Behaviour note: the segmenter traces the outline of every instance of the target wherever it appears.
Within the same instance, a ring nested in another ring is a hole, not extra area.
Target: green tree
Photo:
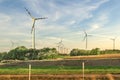
[[[78,56],[78,54],[79,50],[77,49],[73,49],[72,51],[71,49],[70,56]]]
[[[16,60],[14,59],[23,60],[25,59],[25,56],[28,50],[26,47],[22,46],[18,47],[15,47],[17,48],[10,50],[6,56],[4,56],[8,59],[11,59]]]
[[[70,56],[78,56],[89,55],[89,51],[86,50],[74,49],[72,51],[71,49]]]
[[[90,52],[91,55],[99,55],[100,53],[100,48],[95,48],[94,50],[93,48]]]
[[[54,48],[44,48],[40,50],[38,54],[38,59],[41,59],[39,60],[44,59],[52,59],[57,58],[58,54],[57,50]]]

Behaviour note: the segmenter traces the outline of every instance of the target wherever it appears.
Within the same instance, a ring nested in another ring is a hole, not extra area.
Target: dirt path
[[[33,75],[31,76],[31,80],[83,80],[83,79],[82,75],[77,75],[79,74],[75,75]],[[102,74],[85,74],[85,76],[84,80],[120,80],[120,74],[113,74],[115,75],[111,74],[104,74],[106,75]],[[28,75],[0,75],[0,80],[28,80]]]
[[[79,59],[112,59],[110,58],[115,59],[119,59],[120,58],[120,54],[105,54],[101,55],[95,55],[83,56],[72,56],[64,58],[65,59],[66,59],[70,60],[68,59],[72,60],[76,59],[74,60]]]

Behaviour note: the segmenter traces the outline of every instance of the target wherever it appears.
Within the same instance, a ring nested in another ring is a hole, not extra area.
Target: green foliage
[[[96,48],[91,50],[87,50],[75,49],[71,50],[70,55],[71,56],[82,56],[85,55],[83,56],[88,55],[94,55],[107,54],[119,54],[120,52],[120,50],[100,50],[100,48]]]
[[[0,54],[0,60],[4,60],[2,59],[7,60],[37,60],[41,59],[39,60],[44,59],[53,59],[57,57],[58,55],[58,53],[56,49],[54,48],[44,48],[39,50],[35,49],[36,50],[32,49],[27,49],[27,48],[23,46],[18,46],[20,47],[16,47],[16,48],[11,50],[7,53]]]
[[[88,55],[89,53],[89,51],[85,50],[74,49],[70,52],[70,56],[79,56]]]
[[[94,48],[96,49],[92,49],[90,52],[91,55],[99,55],[100,53],[100,49],[99,48]]]
[[[7,54],[7,52],[3,52],[1,53],[0,54],[0,61],[4,59],[6,54]]]
[[[120,50],[110,50],[106,49],[106,50],[101,51],[101,54],[116,54],[114,53],[119,54],[120,52]]]
[[[57,48],[49,48],[37,49],[33,50],[35,49],[27,49],[27,48],[23,46],[18,46],[20,47],[16,47],[16,48],[11,50],[8,52],[4,52],[0,53],[0,60],[37,60],[48,59],[63,58],[64,56],[68,56],[68,55],[64,55],[58,54],[57,50],[55,49]],[[94,48],[96,49],[89,50],[75,49],[71,50],[70,54],[69,55],[72,56],[84,56],[93,55],[108,54],[114,54],[118,53],[119,55],[120,51],[120,50],[101,50],[98,48]]]
[[[39,60],[44,59],[52,59],[57,58],[58,54],[57,50],[54,48],[43,48],[43,50],[42,48],[38,54],[38,59],[41,59]]]
[[[41,66],[37,67],[32,67],[32,73],[35,74],[64,74],[62,75],[67,74],[81,74],[82,72],[82,66],[46,66],[42,67]],[[120,66],[86,66],[85,69],[85,73],[88,74],[94,73],[95,75],[95,73],[98,74],[102,74],[113,73],[118,74],[120,71]],[[1,75],[6,74],[28,74],[28,66],[24,67],[1,67],[0,70],[0,74],[3,74]]]
[[[24,60],[25,55],[28,49],[26,47],[22,46],[18,47],[9,51],[7,54],[6,56],[5,54],[5,59],[11,60],[9,59],[15,60],[16,59],[20,60]]]

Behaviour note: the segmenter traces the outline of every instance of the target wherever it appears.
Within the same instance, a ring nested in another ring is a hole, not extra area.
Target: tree
[[[11,59],[15,60],[16,59],[20,60],[24,60],[26,54],[28,50],[26,47],[22,46],[18,47],[15,47],[17,48],[10,50],[6,56],[7,59]]]
[[[76,49],[73,49],[72,51],[71,49],[70,56],[78,56],[78,51],[80,50]]]
[[[93,48],[90,52],[91,55],[99,55],[100,53],[100,48],[95,48],[94,50]]]
[[[77,56],[88,55],[88,51],[86,50],[74,49],[70,52],[70,56]]]
[[[0,60],[3,60],[7,54],[7,52],[1,52],[0,55]]]
[[[53,59],[57,57],[58,55],[58,53],[56,49],[54,48],[44,48],[40,50],[38,54],[38,59],[41,59],[39,60],[44,59]]]

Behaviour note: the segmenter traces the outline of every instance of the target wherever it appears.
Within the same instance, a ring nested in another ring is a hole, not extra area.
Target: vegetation
[[[18,46],[20,47],[16,47],[16,48],[11,50],[8,52],[4,52],[0,53],[0,60],[37,60],[50,59],[63,58],[65,56],[69,56],[67,55],[58,54],[60,53],[55,49],[57,48],[49,48],[37,49],[33,50],[35,49],[27,49],[27,48],[23,46]],[[72,56],[86,56],[93,55],[108,54],[114,54],[118,53],[119,55],[120,51],[120,50],[101,50],[98,48],[94,48],[96,49],[89,50],[75,49],[71,50],[71,51],[69,55]]]
[[[32,74],[82,74],[82,67],[80,66],[48,66],[50,67],[46,66],[47,67],[43,66],[45,67],[32,67]],[[120,67],[118,66],[119,67],[111,66],[95,66],[97,67],[93,66],[95,67],[86,66],[85,69],[85,74],[90,74],[91,73],[96,74],[94,73],[98,74],[102,74],[113,73],[119,73],[120,71]],[[0,68],[0,74],[28,74],[28,67],[22,67],[24,68],[18,67],[4,67]]]
[[[58,54],[57,50],[54,48],[44,48],[39,50],[35,49],[37,50],[29,49],[25,48],[27,47],[21,46],[20,47],[16,47],[16,48],[9,51],[8,53],[6,52],[0,54],[0,60],[37,60],[46,59],[50,59],[57,58]]]
[[[120,50],[101,50],[98,48],[96,48],[91,50],[87,50],[75,49],[71,50],[70,55],[71,56],[83,56],[94,55],[107,54],[119,54],[120,52]]]

